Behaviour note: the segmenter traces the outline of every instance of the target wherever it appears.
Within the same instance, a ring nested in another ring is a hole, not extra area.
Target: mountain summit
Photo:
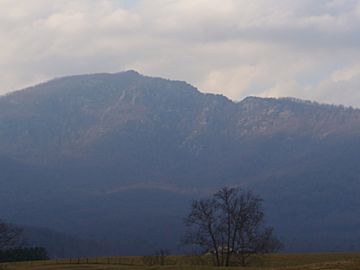
[[[356,191],[360,188],[359,179],[358,155],[360,148],[360,110],[287,98],[282,99],[249,97],[239,102],[234,102],[221,95],[204,94],[185,82],[146,77],[134,71],[112,74],[83,75],[60,78],[0,97],[0,190],[2,216],[9,221],[29,226],[45,227],[103,244],[103,253],[144,254],[165,246],[176,250],[182,229],[182,218],[191,199],[208,193],[220,186],[231,185],[252,189],[264,198],[269,220],[276,228],[289,250],[325,251],[358,249],[355,239],[360,237],[358,226],[360,219],[354,210],[360,203]]]

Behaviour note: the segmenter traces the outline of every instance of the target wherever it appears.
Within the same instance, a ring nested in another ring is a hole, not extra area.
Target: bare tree
[[[264,226],[264,215],[262,207],[262,200],[251,192],[245,192],[239,189],[224,187],[214,194],[211,198],[193,201],[190,212],[185,221],[188,230],[185,239],[185,243],[196,245],[213,254],[214,262],[215,266],[229,266],[231,261],[232,257],[237,257],[243,266],[247,265],[249,258],[254,254],[260,254],[274,252],[278,250],[281,246],[280,242],[273,236],[273,228]]]
[[[20,229],[15,226],[8,224],[1,220],[0,221],[0,250],[12,248],[19,244],[21,229]]]

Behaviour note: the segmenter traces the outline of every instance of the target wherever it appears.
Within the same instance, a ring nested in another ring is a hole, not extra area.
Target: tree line
[[[45,260],[49,259],[45,248],[41,247],[19,247],[15,248],[12,248],[4,250],[0,250],[0,263],[5,262],[11,262],[28,261]]]
[[[24,247],[23,242],[21,236],[22,231],[19,227],[12,225],[0,220],[0,263],[3,262],[31,261],[34,260],[45,260],[49,258],[45,248],[41,247]]]

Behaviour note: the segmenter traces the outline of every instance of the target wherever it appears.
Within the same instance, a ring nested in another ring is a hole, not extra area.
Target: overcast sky
[[[281,97],[288,96],[360,107],[360,0],[140,0],[136,1],[100,0],[0,0],[0,93],[4,93],[56,77],[74,74],[102,72],[116,72],[133,69],[147,75],[188,81],[203,92],[221,93],[234,100],[240,100],[248,95]]]

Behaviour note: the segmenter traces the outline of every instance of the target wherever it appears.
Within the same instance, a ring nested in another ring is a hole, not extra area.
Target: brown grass
[[[224,270],[224,268],[216,268],[208,264],[208,259],[192,256],[171,256],[166,258],[166,265],[162,266],[159,265],[151,266],[144,265],[142,257],[122,257],[100,258],[92,258],[72,259],[70,265],[70,260],[57,260],[34,262],[25,262],[4,264],[0,265],[0,270],[52,270],[65,269],[88,270],[98,270],[102,269],[117,270],[200,270],[215,269]],[[258,257],[253,259],[250,266],[245,268],[251,270],[343,270],[360,270],[360,254],[354,253],[334,253],[332,254],[278,254],[268,255],[264,257]],[[240,267],[225,268],[225,269],[234,270],[245,269]]]

